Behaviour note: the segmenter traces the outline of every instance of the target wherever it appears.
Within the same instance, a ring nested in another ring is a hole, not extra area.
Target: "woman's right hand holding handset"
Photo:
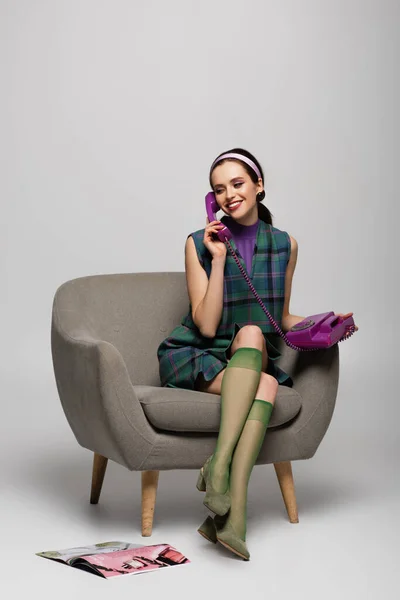
[[[226,256],[227,249],[225,243],[220,241],[216,236],[217,232],[222,229],[223,229],[224,225],[218,220],[213,221],[210,223],[207,216],[206,222],[206,226],[204,234],[203,241],[204,245],[210,253],[213,259],[219,259],[224,260]]]

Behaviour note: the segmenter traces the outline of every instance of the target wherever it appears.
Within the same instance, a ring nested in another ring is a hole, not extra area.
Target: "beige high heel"
[[[211,483],[210,463],[213,456],[210,456],[200,471],[196,487],[200,491],[205,491],[206,493],[203,503],[208,509],[217,515],[224,516],[229,511],[231,502],[229,486],[225,493],[216,492]]]

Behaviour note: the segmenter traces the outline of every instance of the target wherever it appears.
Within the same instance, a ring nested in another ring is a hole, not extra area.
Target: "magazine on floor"
[[[106,578],[129,574],[137,574],[171,566],[175,566],[190,563],[189,559],[171,545],[167,544],[146,545],[134,544],[118,541],[110,541],[87,546],[51,551],[40,552],[35,555],[63,563],[73,567],[88,571]]]

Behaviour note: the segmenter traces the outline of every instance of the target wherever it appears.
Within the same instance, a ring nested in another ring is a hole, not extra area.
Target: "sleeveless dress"
[[[209,338],[203,337],[192,319],[190,304],[188,312],[181,322],[159,346],[157,352],[161,385],[195,390],[195,382],[200,373],[208,382],[227,366],[231,344],[240,328],[249,324],[259,326],[264,335],[268,357],[267,372],[276,378],[279,384],[291,387],[294,381],[275,363],[281,355],[276,346],[276,341],[279,337],[248,286],[228,248],[224,271],[223,312],[215,337]],[[235,236],[231,241],[231,245],[264,304],[280,327],[282,326],[282,317],[284,301],[286,268],[290,257],[291,246],[289,234],[259,220],[252,260],[251,269],[246,269],[246,265],[235,242]],[[199,260],[209,279],[211,271],[211,255],[203,244],[204,228],[190,234],[193,239]],[[224,217],[220,220],[234,233],[236,223],[230,217]]]

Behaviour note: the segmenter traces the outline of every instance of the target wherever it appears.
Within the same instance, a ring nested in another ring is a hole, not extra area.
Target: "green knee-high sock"
[[[232,455],[246,421],[258,387],[262,368],[262,352],[255,348],[241,347],[234,354],[228,364],[223,377],[221,387],[221,417],[219,433],[214,454],[211,463],[211,479],[213,487],[217,492],[224,493],[227,489],[229,481],[229,467],[232,459]]]
[[[228,518],[238,536],[245,541],[246,534],[247,500],[248,483],[250,478],[251,473],[261,449],[267,428],[273,409],[274,405],[266,401],[255,399],[252,405],[250,412],[235,450],[231,466],[230,479],[231,506]]]

